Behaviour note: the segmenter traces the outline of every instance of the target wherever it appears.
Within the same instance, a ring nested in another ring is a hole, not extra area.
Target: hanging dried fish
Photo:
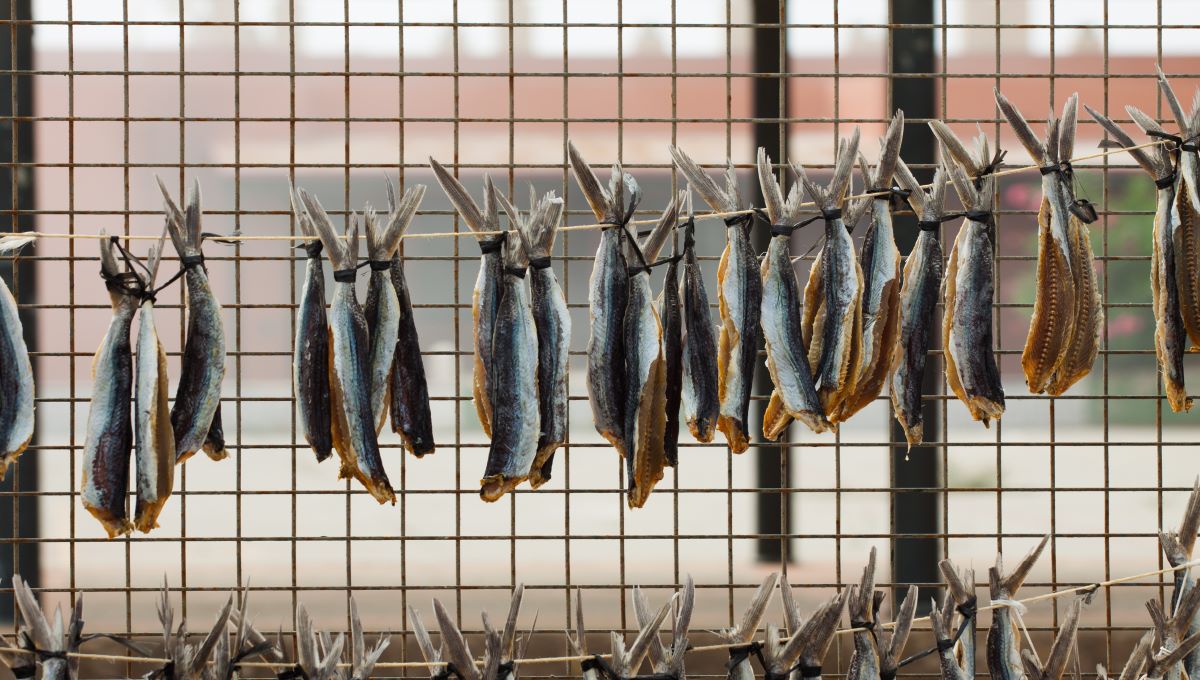
[[[225,341],[220,305],[211,291],[201,247],[204,236],[201,230],[200,185],[195,181],[187,196],[183,212],[174,202],[161,178],[156,178],[163,197],[171,239],[185,272],[187,319],[187,327],[181,362],[181,373],[171,413],[177,451],[176,460],[181,463],[202,448],[213,461],[227,458],[220,416],[220,390],[225,371]]]
[[[899,297],[901,285],[900,253],[895,243],[891,212],[891,194],[872,198],[867,204],[869,224],[865,233],[859,258],[864,277],[864,285],[861,306],[861,345],[853,393],[843,402],[836,419],[843,422],[876,399],[886,381],[892,365],[893,349],[898,341],[900,313]],[[863,155],[859,153],[859,165],[865,181],[867,193],[878,193],[890,190],[902,140],[904,121],[903,112],[897,110],[881,143],[881,148],[878,166],[871,168]]]
[[[495,187],[488,175],[484,175],[484,201],[482,211],[469,195],[464,186],[439,163],[430,157],[430,164],[440,185],[468,227],[474,232],[481,252],[479,270],[472,296],[472,310],[474,341],[473,399],[484,433],[490,438],[492,411],[489,382],[493,328],[500,297],[500,284],[503,266],[501,254],[503,235],[494,235],[500,230]]]
[[[538,340],[526,275],[529,262],[524,235],[518,229],[510,229],[504,245],[504,271],[501,284],[501,297],[494,328],[491,381],[493,403],[506,405],[493,411],[492,435],[485,472],[481,481],[480,497],[487,502],[494,502],[528,478],[538,451],[540,432],[540,406],[538,388]]]
[[[890,395],[895,417],[904,430],[909,448],[923,440],[923,401],[922,388],[936,309],[943,279],[943,251],[937,231],[944,218],[944,204],[948,175],[942,166],[935,171],[931,188],[926,193],[901,159],[896,166],[896,178],[900,186],[909,192],[908,202],[918,217],[919,234],[905,262],[899,301],[900,322],[897,341],[894,345],[890,381]]]
[[[48,621],[31,589],[20,575],[13,575],[14,598],[21,616],[21,632],[33,645],[38,652],[36,664],[40,680],[73,680],[78,677],[79,658],[68,655],[78,653],[80,644],[83,640],[82,597],[77,595],[65,628],[61,610],[56,610],[53,625]]]
[[[823,432],[830,428],[817,393],[808,357],[808,351],[803,332],[800,285],[793,267],[790,246],[793,231],[801,225],[802,189],[794,183],[785,201],[779,184],[773,175],[771,161],[764,148],[759,147],[757,158],[757,174],[771,228],[771,239],[760,269],[762,288],[760,320],[766,351],[766,362],[774,387],[764,418],[764,437],[774,440],[781,436],[792,419],[798,419],[815,432]]]
[[[664,437],[664,457],[668,466],[675,467],[678,463],[678,447],[683,386],[683,366],[684,362],[683,347],[683,317],[679,273],[681,254],[678,249],[678,235],[673,240],[672,255],[668,260],[664,276],[663,289],[658,301],[658,312],[662,325],[665,386],[664,401],[665,412]],[[690,208],[690,192],[682,192]],[[695,222],[689,218],[689,226]]]
[[[32,371],[16,301],[4,281],[0,279],[0,324],[3,330],[3,337],[0,342],[0,391],[9,397],[0,402],[0,481],[4,478],[7,469],[27,447],[32,437],[34,425],[34,385]],[[31,237],[10,235],[0,238],[0,254],[15,253],[32,241]]]
[[[420,347],[420,341],[413,313],[410,292],[406,279],[401,254],[396,251],[391,258],[390,277],[396,296],[399,313],[398,335],[389,382],[391,425],[394,432],[400,435],[404,448],[419,457],[433,453],[436,447],[434,438],[427,382]],[[391,181],[387,185],[391,217],[399,226],[401,236],[409,226],[423,196],[426,187],[418,185],[406,192],[398,207]]]
[[[683,331],[682,340],[682,389],[681,398],[684,417],[694,438],[703,443],[711,442],[719,414],[720,404],[718,393],[718,368],[712,357],[717,356],[717,343],[711,316],[709,299],[695,250],[694,221],[691,216],[689,191],[689,220],[684,226],[684,243],[683,247],[681,309]]]
[[[369,381],[373,415],[376,431],[380,431],[386,421],[390,399],[390,376],[397,347],[400,311],[396,290],[390,279],[391,261],[399,246],[400,238],[416,210],[424,193],[424,187],[419,185],[406,191],[398,209],[393,209],[388,217],[387,224],[381,228],[376,225],[376,213],[368,206],[364,213],[364,222],[370,271],[367,295],[363,308],[369,334]]]
[[[1180,310],[1183,322],[1193,346],[1200,346],[1200,157],[1197,153],[1197,142],[1200,138],[1200,89],[1194,95],[1191,115],[1185,114],[1179,101],[1161,69],[1157,68],[1158,84],[1180,129],[1177,137],[1163,137],[1174,141],[1178,150],[1178,171],[1182,181],[1176,188],[1176,208],[1178,212],[1178,223],[1175,233],[1175,271]]]
[[[943,160],[959,198],[966,209],[965,218],[952,247],[945,278],[942,336],[947,381],[954,394],[966,405],[973,419],[982,421],[987,426],[991,420],[1000,418],[1005,410],[1004,392],[994,352],[992,334],[992,317],[995,281],[994,262],[994,217],[992,213],[994,177],[988,176],[976,186],[966,175],[962,167],[945,154]],[[987,158],[986,137],[979,137],[980,158]]]
[[[625,234],[628,287],[623,329],[625,353],[625,386],[627,393],[625,408],[626,463],[629,507],[636,508],[643,506],[657,482],[661,480],[667,463],[664,447],[666,420],[666,377],[662,343],[662,327],[651,289],[649,270],[676,224],[678,211],[685,199],[685,193],[681,192],[671,200],[646,238],[639,244],[634,233]]]
[[[537,453],[529,473],[530,485],[536,489],[551,479],[555,451],[567,442],[568,366],[571,331],[569,313],[563,293],[551,265],[551,254],[564,203],[550,191],[539,201],[530,186],[530,211],[524,216],[502,195],[497,196],[509,218],[523,234],[523,242],[529,245],[529,274],[533,316],[537,339],[537,383],[540,417],[540,432]]]
[[[128,485],[133,433],[130,412],[133,381],[133,364],[131,344],[131,324],[145,288],[139,275],[132,271],[121,271],[113,250],[119,246],[101,230],[100,251],[101,275],[109,292],[113,313],[109,326],[92,362],[93,394],[89,410],[83,455],[83,470],[80,496],[84,507],[102,524],[110,538],[128,534],[132,529],[128,514]]]
[[[589,284],[590,335],[587,350],[587,381],[589,398],[597,431],[611,443],[624,458],[631,453],[626,450],[626,413],[624,322],[629,286],[625,257],[621,245],[623,231],[641,199],[641,191],[633,177],[622,172],[619,166],[613,167],[607,191],[573,144],[569,142],[568,151],[573,173],[596,218],[603,224]],[[628,206],[625,201],[625,191],[629,194]]]
[[[809,355],[817,390],[824,411],[832,424],[839,421],[842,403],[853,394],[861,350],[861,304],[863,288],[863,274],[854,250],[847,223],[843,221],[843,209],[859,144],[859,130],[857,126],[849,140],[840,141],[833,178],[824,190],[811,180],[799,164],[791,164],[807,193],[820,210],[825,223],[825,241],[804,293],[806,331],[810,327]],[[823,295],[817,316],[811,317],[813,300]],[[861,207],[850,212],[861,214]]]
[[[1045,144],[1038,139],[1019,111],[997,90],[995,94],[998,106],[1035,162],[1041,164],[1043,199],[1039,215],[1039,249],[1034,312],[1022,357],[1027,382],[1032,392],[1059,395],[1089,373],[1098,351],[1103,314],[1096,281],[1087,224],[1095,220],[1095,212],[1086,201],[1077,200],[1074,193],[1072,158],[1076,124],[1078,95],[1072,95],[1065,103],[1061,122],[1050,116]]]
[[[293,382],[300,415],[300,425],[306,440],[315,453],[318,463],[332,456],[332,445],[329,370],[329,334],[325,302],[324,270],[321,257],[322,245],[312,222],[293,189],[289,194],[293,212],[301,231],[307,238],[302,244],[307,256],[304,284],[297,309],[296,330],[293,359]]]
[[[356,297],[354,284],[357,270],[358,216],[353,213],[346,222],[346,240],[339,238],[328,216],[317,199],[301,189],[300,196],[334,268],[335,289],[329,310],[330,356],[330,376],[333,444],[341,459],[339,478],[357,478],[378,502],[396,502],[396,497],[383,467],[374,422],[368,385],[369,337],[365,317]]]
[[[162,239],[150,249],[143,284],[145,290],[142,296],[139,315],[139,329],[135,372],[136,436],[135,440],[136,498],[134,526],[143,533],[147,533],[158,526],[157,519],[173,490],[175,459],[175,447],[174,434],[169,417],[168,379],[166,353],[157,333],[154,318],[154,285],[162,253]]]
[[[756,257],[749,236],[754,215],[743,213],[725,218],[727,242],[718,267],[718,296],[721,321],[717,358],[719,413],[716,426],[725,436],[732,452],[743,453],[750,446],[749,405],[760,337],[761,277]],[[679,148],[671,146],[670,150],[676,165],[712,209],[724,213],[740,212],[746,209],[738,192],[736,173],[731,161],[727,163],[724,189],[717,186],[707,173]]]
[[[1157,188],[1156,210],[1152,235],[1151,285],[1155,322],[1155,349],[1170,408],[1175,412],[1190,410],[1192,401],[1187,395],[1184,378],[1183,357],[1186,350],[1187,336],[1180,310],[1180,298],[1176,274],[1177,256],[1175,242],[1182,237],[1176,201],[1182,180],[1169,149],[1161,145],[1151,149],[1140,149],[1123,129],[1106,117],[1085,105],[1085,109],[1113,138],[1116,143],[1126,148],[1135,161],[1152,176]],[[1138,125],[1146,132],[1166,133],[1155,121],[1136,108],[1128,107],[1128,111]]]

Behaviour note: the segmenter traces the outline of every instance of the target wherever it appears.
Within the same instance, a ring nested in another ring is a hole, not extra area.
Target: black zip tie
[[[515,276],[519,278],[524,279],[526,275],[527,268],[523,267],[504,267],[504,273]]]
[[[432,678],[431,680],[449,680],[450,677],[455,677],[459,680],[464,680],[463,676],[454,665],[453,663],[447,662]]]
[[[827,209],[821,208],[821,217],[828,222],[842,218],[843,212],[841,208],[833,208]]]
[[[1069,212],[1085,224],[1091,224],[1099,218],[1094,206],[1085,198],[1076,198],[1068,207]],[[1070,186],[1073,194],[1074,190],[1073,182],[1075,177],[1074,169],[1070,161],[1061,161],[1051,165],[1043,166],[1038,168],[1041,175],[1057,174]]]
[[[1197,145],[1197,141],[1200,141],[1200,133],[1186,138],[1184,138],[1179,135],[1157,130],[1150,130],[1145,132],[1149,136],[1165,140],[1172,143],[1172,152],[1177,154],[1182,151],[1186,151],[1195,152],[1200,151],[1200,145]]]
[[[23,680],[27,678],[31,678],[35,677],[37,670],[36,665],[26,665],[28,666],[10,667],[9,669],[13,676],[19,680]]]
[[[763,643],[756,640],[746,644],[728,647],[729,658],[725,666],[727,672],[732,670],[737,666],[753,657],[757,658],[760,664],[765,668],[766,664],[762,655]]]
[[[919,220],[917,223],[918,229],[922,231],[928,231],[932,232],[937,230],[943,222],[942,220]]]
[[[799,664],[797,669],[803,678],[809,678],[820,677],[822,674],[822,665],[816,665],[810,666],[802,664]]]
[[[587,658],[580,661],[580,666],[583,671],[595,670],[601,667],[599,655]]]
[[[734,227],[749,227],[756,218],[762,218],[763,216],[761,209],[754,208],[749,212],[740,213],[736,215],[725,217],[723,220],[727,228]]]
[[[200,232],[201,241],[207,240],[224,245],[235,246],[240,242],[235,238],[241,235],[240,232],[235,230],[234,234],[226,235],[213,232]]]
[[[1173,187],[1177,177],[1177,171],[1173,169],[1171,173],[1164,177],[1155,179],[1154,183],[1157,189],[1164,189]]]
[[[205,265],[205,259],[203,253],[195,255],[179,255],[180,268],[199,267],[203,268]]]
[[[963,615],[963,619],[953,637],[946,640],[938,640],[935,646],[924,650],[903,659],[896,665],[897,669],[904,667],[936,652],[943,652],[952,649],[962,637],[977,615],[976,603],[975,598],[971,599],[955,608]]]
[[[319,239],[312,241],[303,243],[297,247],[305,250],[307,258],[312,259],[319,258],[323,248],[323,244]]]
[[[529,267],[536,270],[545,269],[549,268],[552,263],[552,258],[548,256],[544,257],[530,258],[529,263]]]
[[[685,252],[694,248],[695,244],[694,230],[695,232],[695,218],[694,214],[690,214],[687,220],[680,225],[684,230],[684,242],[683,247]]]
[[[174,671],[175,665],[174,661],[168,661],[165,665],[150,672],[143,676],[146,680],[153,680],[157,678],[170,678],[174,677]],[[307,676],[299,676],[303,678]]]
[[[1094,222],[1098,219],[1098,214],[1093,204],[1085,198],[1076,198],[1068,207],[1069,212],[1085,224],[1090,224]]]
[[[333,271],[333,277],[334,281],[344,283],[354,283],[357,275],[357,267],[353,268]]]
[[[630,238],[630,243],[639,263],[638,265],[627,266],[627,275],[631,278],[638,274],[649,271],[650,265],[645,258],[640,246],[637,242],[636,238],[631,237],[628,233],[626,229],[622,228],[621,233],[626,237]]]
[[[492,238],[478,240],[478,244],[481,254],[485,255],[499,252],[506,240],[506,232],[502,233]]]
[[[980,210],[970,210],[962,212],[962,216],[972,221],[978,222],[990,226],[994,226],[994,213],[989,210]]]
[[[983,182],[986,177],[997,172],[1000,167],[1007,152],[1006,150],[997,149],[997,150],[991,161],[985,166],[973,177],[972,182],[976,190],[981,190]]]
[[[307,680],[308,676],[306,672],[301,665],[298,663],[279,672],[276,675],[277,680]]]
[[[887,200],[888,204],[890,210],[894,210],[898,201],[907,200],[911,195],[911,191],[907,189],[903,189],[894,185],[889,187],[881,187],[868,189],[863,193],[870,194],[874,194],[872,200]],[[884,197],[878,194],[886,194]]]
[[[498,665],[496,672],[495,680],[502,680],[514,671],[515,665],[514,660],[509,660]]]
[[[391,264],[391,259],[387,260],[368,260],[367,263],[372,271],[389,271]]]

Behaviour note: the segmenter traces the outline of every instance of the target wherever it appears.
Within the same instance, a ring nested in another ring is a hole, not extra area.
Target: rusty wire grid
[[[473,634],[482,608],[498,614],[517,581],[529,587],[524,623],[540,610],[533,655],[564,655],[573,588],[583,588],[590,630],[634,629],[629,589],[640,584],[659,602],[690,573],[699,586],[694,645],[715,641],[707,631],[732,624],[767,571],[784,569],[808,606],[856,579],[872,545],[881,549],[880,584],[936,586],[936,573],[894,584],[893,569],[914,546],[974,567],[986,598],[986,568],[1001,547],[1012,562],[1046,532],[1053,538],[1022,596],[1164,567],[1155,532],[1174,526],[1197,471],[1195,417],[1165,409],[1153,351],[1148,267],[1154,186],[1122,155],[1079,166],[1082,189],[1102,211],[1092,228],[1106,315],[1104,342],[1091,376],[1058,399],[1027,394],[1018,362],[1031,308],[1038,186],[1035,173],[998,182],[996,341],[1009,411],[990,431],[970,421],[939,375],[928,398],[938,414],[930,445],[906,462],[891,428],[886,394],[832,436],[793,429],[785,444],[760,444],[743,456],[681,436],[680,468],[667,474],[643,511],[625,509],[622,464],[592,427],[583,376],[593,232],[564,232],[554,259],[572,315],[570,437],[548,485],[484,505],[476,496],[487,448],[471,402],[471,293],[479,258],[473,239],[413,239],[403,245],[430,386],[438,451],[421,461],[404,455],[395,436],[382,437],[384,462],[400,497],[396,507],[378,506],[358,485],[336,480],[335,462],[317,465],[297,429],[289,370],[302,262],[285,241],[205,245],[210,276],[225,313],[229,359],[222,400],[231,459],[217,463],[197,456],[181,468],[158,531],[111,542],[78,502],[83,431],[91,392],[90,362],[110,313],[92,241],[45,240],[12,261],[13,288],[28,325],[37,381],[38,434],[2,490],[7,565],[19,564],[51,604],[84,594],[89,632],[154,635],[153,603],[164,580],[193,630],[203,630],[231,587],[247,583],[255,622],[290,632],[294,609],[303,601],[324,629],[345,629],[347,593],[355,593],[369,630],[393,633],[387,661],[418,660],[404,608],[411,603],[433,624],[430,597],[441,598]],[[965,136],[979,125],[1023,166],[1026,156],[993,109],[991,87],[1001,87],[1041,130],[1045,110],[1078,89],[1082,100],[1128,126],[1125,103],[1164,115],[1152,74],[1160,61],[1182,99],[1200,82],[1200,51],[1178,39],[1195,33],[1182,2],[964,0],[764,3],[739,0],[582,3],[514,0],[456,0],[447,3],[181,0],[165,3],[0,0],[6,6],[7,151],[0,207],[12,228],[71,233],[157,234],[163,225],[154,174],[178,192],[197,177],[204,187],[206,231],[296,235],[286,198],[289,181],[315,192],[336,220],[368,202],[384,204],[383,175],[430,186],[413,233],[464,230],[427,170],[429,154],[448,166],[478,197],[484,171],[523,202],[528,183],[566,196],[568,225],[594,221],[564,162],[569,138],[599,170],[620,161],[647,189],[638,217],[654,217],[678,184],[665,145],[676,143],[709,168],[735,160],[745,195],[759,199],[751,168],[755,145],[768,144],[819,172],[828,170],[837,139],[859,124],[872,161],[899,82],[933,83],[935,113]],[[1118,667],[1147,619],[1141,603],[1164,594],[1164,578],[1104,589],[1084,614],[1080,661]],[[178,285],[159,296],[157,319],[175,378],[183,335],[182,293]],[[717,221],[698,225],[698,248],[716,320],[716,266],[725,239]],[[920,31],[929,34],[931,69],[900,74],[892,56]],[[1026,619],[1041,645],[1066,601],[1035,606]],[[905,464],[924,465],[936,481],[890,491]],[[892,5],[931,5],[932,23],[892,22]],[[723,675],[724,654],[689,659],[692,675]],[[895,518],[922,506],[932,528],[905,532]],[[766,81],[788,108],[761,111],[755,81]],[[147,667],[88,664],[92,678],[146,672]],[[844,673],[850,650],[845,639],[826,660],[826,675]],[[1090,154],[1102,133],[1082,117],[1077,150]],[[909,156],[929,116],[909,115],[904,156]],[[755,68],[763,39],[774,41],[775,68]],[[575,674],[565,663],[529,668],[522,676]],[[792,244],[801,253],[815,240],[806,230]],[[384,675],[424,676],[421,669],[389,669]],[[940,234],[948,248],[958,227],[947,223]],[[927,646],[928,631],[918,631],[911,648]],[[758,384],[755,404],[765,403],[770,387]],[[774,526],[760,508],[779,508]],[[767,620],[783,623],[777,601]]]

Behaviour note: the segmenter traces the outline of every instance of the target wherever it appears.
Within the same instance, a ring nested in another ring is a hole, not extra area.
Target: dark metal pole
[[[14,117],[33,116],[33,76],[13,74],[32,70],[31,24],[11,21],[27,22],[31,19],[30,0],[9,0],[0,6],[0,18],[8,25],[0,27],[0,90],[8,95],[0,95],[0,214],[7,218],[0,231],[26,231],[35,229],[33,216],[28,212],[34,208],[34,175],[30,167],[12,165],[16,163],[28,164],[33,161],[33,122],[16,123]],[[0,504],[0,543],[9,543],[11,548],[0,550],[0,572],[6,575],[20,573],[36,586],[38,582],[38,550],[36,544],[21,545],[12,540],[36,537],[38,529],[36,497],[28,495],[9,496],[10,502]],[[35,301],[35,272],[32,260],[25,260],[16,265],[11,257],[0,260],[0,274],[22,305]],[[10,467],[6,478],[0,485],[0,492],[31,492],[37,490],[38,470],[38,452],[26,452],[17,465]],[[37,337],[34,312],[29,309],[21,309],[20,314],[28,350],[35,351]],[[11,621],[14,601],[10,593],[2,593],[0,597],[0,617]]]
[[[939,540],[935,537],[938,530],[938,494],[900,491],[906,488],[933,488],[940,483],[938,449],[932,446],[915,446],[909,451],[901,444],[893,448],[891,465],[893,494],[892,533],[918,536],[893,539],[893,580],[894,584],[938,583]],[[923,25],[918,28],[893,28],[890,42],[890,61],[893,74],[931,74],[935,72],[934,45],[934,0],[890,0],[891,22],[895,24]],[[903,110],[907,120],[934,118],[937,112],[934,78],[892,78],[890,83],[892,106]],[[901,155],[909,165],[936,163],[936,151],[933,136],[925,122],[906,124]],[[896,238],[902,253],[910,251],[918,233],[915,215],[897,215],[894,224]],[[923,413],[924,429],[927,438],[937,437],[941,431],[937,401],[924,402]],[[924,392],[931,395],[937,391],[942,361],[931,356],[926,367]],[[891,418],[891,441],[905,442],[904,432]],[[913,169],[917,179],[923,183],[932,180],[932,169]],[[919,601],[922,611],[926,609],[932,592],[923,590]],[[902,590],[897,587],[896,597],[902,596]]]
[[[776,76],[754,78],[753,116],[760,121],[754,124],[754,147],[764,147],[773,160],[780,163],[786,161],[788,127],[787,123],[786,32],[777,26],[785,22],[786,0],[753,0],[753,19],[755,24],[775,24],[775,26],[759,26],[754,29],[753,72]],[[767,490],[758,494],[757,513],[757,529],[760,534],[785,536],[790,525],[788,508],[780,488],[790,486],[786,467],[787,447],[767,445],[754,447],[758,488]],[[778,562],[788,558],[788,542],[786,538],[761,538],[756,542],[760,560]],[[768,394],[771,389],[770,375],[762,362],[757,362],[754,394]],[[762,419],[767,402],[760,400],[753,402],[752,437],[761,441]],[[764,229],[754,229],[751,240],[756,252],[764,252],[768,246],[769,232]],[[789,436],[786,432],[780,442],[786,442]]]

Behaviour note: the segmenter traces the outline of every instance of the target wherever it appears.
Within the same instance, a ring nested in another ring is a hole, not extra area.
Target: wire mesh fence
[[[990,430],[971,421],[939,375],[927,398],[939,415],[928,446],[912,454],[932,476],[894,492],[908,465],[884,395],[833,435],[794,430],[783,444],[763,443],[741,456],[684,438],[680,459],[643,510],[626,510],[622,462],[594,430],[583,375],[594,232],[563,232],[554,259],[572,315],[570,433],[550,484],[486,505],[476,497],[488,445],[471,405],[471,292],[480,259],[471,238],[411,238],[402,245],[430,386],[438,453],[420,460],[405,456],[395,436],[380,441],[399,502],[385,507],[314,460],[298,431],[291,384],[291,347],[303,261],[285,241],[205,245],[210,278],[224,309],[229,354],[222,400],[231,459],[219,463],[197,457],[182,467],[159,530],[111,542],[78,502],[83,429],[92,388],[89,365],[110,313],[92,239],[47,239],[11,262],[13,289],[26,320],[37,377],[37,440],[9,475],[0,505],[8,517],[3,549],[52,603],[85,594],[88,630],[149,636],[156,631],[153,602],[164,580],[186,615],[205,622],[233,586],[246,583],[257,623],[288,630],[300,601],[329,629],[345,627],[347,593],[355,593],[369,631],[393,631],[392,661],[416,659],[404,610],[440,598],[476,633],[479,609],[501,612],[514,583],[527,583],[527,611],[540,610],[533,654],[565,654],[572,589],[583,588],[590,629],[633,629],[628,591],[639,584],[660,600],[691,573],[698,587],[697,631],[731,625],[767,570],[783,569],[809,604],[856,578],[871,546],[881,549],[881,582],[916,544],[984,572],[999,549],[1015,557],[1050,532],[1050,548],[1023,592],[1031,594],[1163,567],[1156,530],[1174,525],[1197,471],[1193,417],[1165,409],[1155,363],[1148,279],[1153,189],[1122,155],[1079,166],[1080,185],[1102,212],[1092,231],[1106,318],[1101,351],[1090,377],[1059,398],[1027,394],[1018,362],[1031,310],[1039,190],[1035,176],[1008,176],[999,183],[995,336],[1010,409]],[[647,189],[639,217],[654,217],[681,182],[665,147],[676,143],[709,168],[734,160],[746,195],[758,197],[751,166],[756,145],[774,143],[775,154],[827,172],[838,137],[860,124],[871,159],[900,89],[915,81],[930,86],[931,112],[965,135],[981,126],[1020,165],[1027,159],[994,110],[991,88],[999,87],[1029,114],[1061,103],[1070,93],[1122,122],[1126,103],[1163,115],[1152,74],[1159,62],[1182,94],[1200,79],[1185,3],[936,0],[930,3],[660,1],[585,3],[518,0],[279,2],[7,0],[6,149],[0,207],[12,228],[69,234],[157,235],[163,226],[155,175],[176,190],[202,182],[206,231],[260,235],[298,233],[286,200],[289,182],[315,193],[335,217],[385,202],[384,177],[431,186],[411,233],[465,231],[431,177],[427,157],[437,157],[477,195],[486,172],[510,195],[525,196],[528,184],[565,196],[567,224],[594,221],[565,164],[568,138],[600,167],[620,161]],[[1081,661],[1117,666],[1146,620],[1142,603],[1165,592],[1160,578],[1105,589],[1084,614]],[[175,377],[183,338],[182,291],[160,294],[158,323]],[[711,294],[724,235],[715,220],[697,226],[698,251]],[[1038,641],[1056,621],[1060,604],[1035,607],[1027,617]],[[904,156],[920,155],[927,115],[909,115]],[[933,23],[893,21],[902,6],[928,4]],[[1089,150],[1103,137],[1098,126],[1081,120],[1078,149]],[[692,674],[722,674],[720,654],[688,663]],[[849,647],[833,650],[825,670],[844,673]],[[898,515],[922,512],[927,528],[912,532]],[[99,676],[147,670],[97,665],[84,670]],[[567,663],[521,673],[567,675],[577,671]],[[816,233],[799,232],[792,250],[807,251]],[[924,71],[908,65],[923,49],[932,59]],[[940,235],[948,245],[958,225],[946,224]],[[758,385],[754,401],[764,404],[770,386]]]

